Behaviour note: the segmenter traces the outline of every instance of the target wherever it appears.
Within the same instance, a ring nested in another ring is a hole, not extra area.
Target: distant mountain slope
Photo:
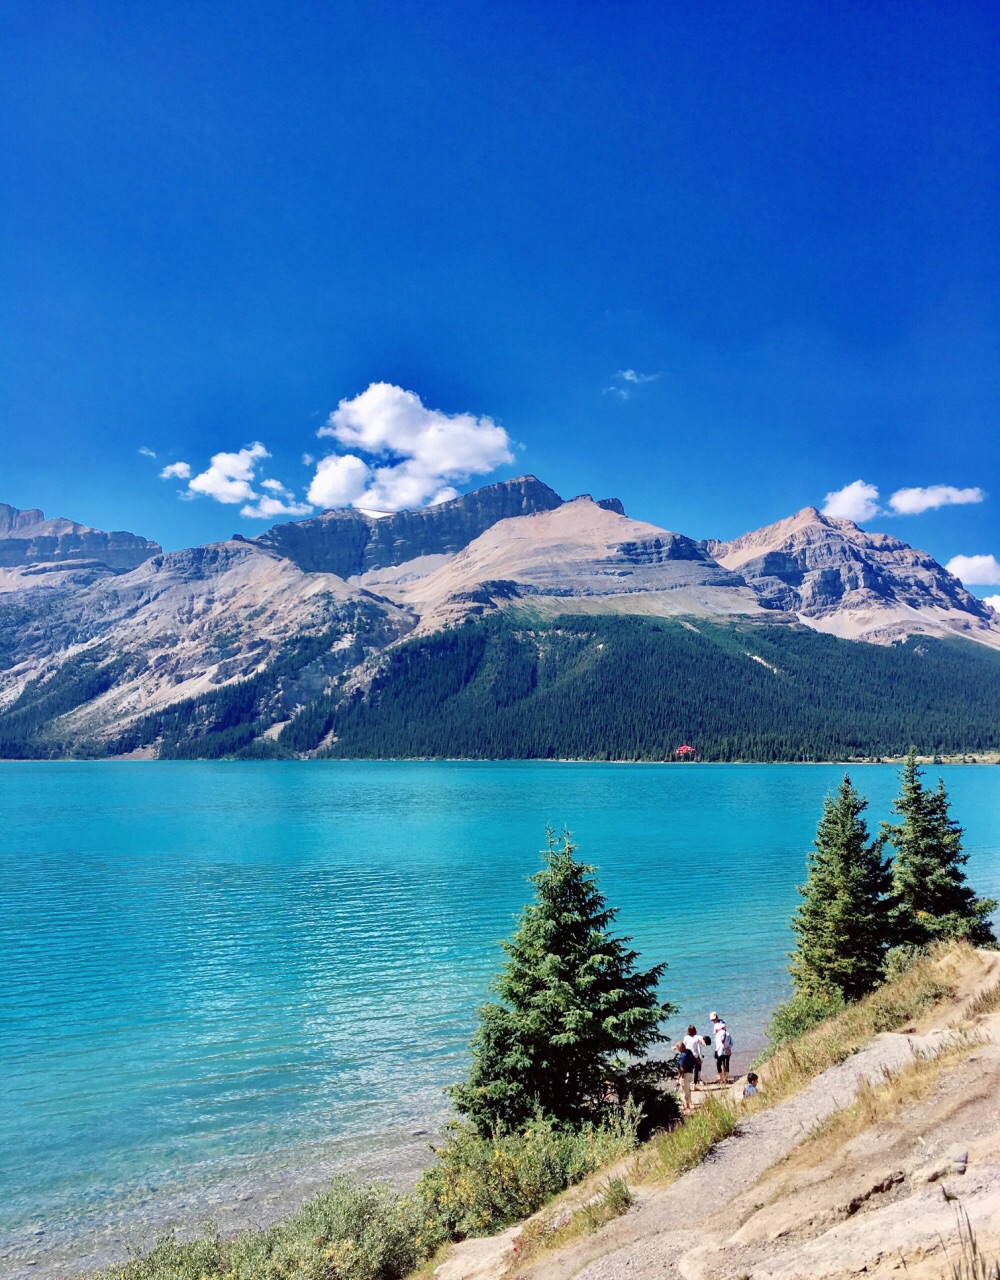
[[[850,639],[888,644],[915,634],[941,635],[956,634],[1000,648],[1000,626],[993,611],[970,593],[932,557],[887,534],[866,532],[853,522],[824,516],[814,507],[806,507],[793,516],[727,542],[711,540],[701,544],[719,563],[743,576],[765,603],[794,613],[809,626]]]
[[[1000,654],[980,645],[926,639],[890,646],[857,645],[795,625],[768,626],[701,620],[569,615],[529,625],[508,614],[406,641],[369,660],[364,683],[349,674],[299,709],[276,735],[262,736],[272,692],[265,675],[134,723],[114,746],[117,751],[156,745],[166,758],[317,754],[348,758],[467,758],[665,760],[687,742],[706,760],[814,760],[903,753],[912,742],[923,752],[976,751],[995,746],[1000,715]]]
[[[689,538],[628,517],[581,497],[545,512],[497,522],[446,563],[421,576],[416,565],[395,584],[382,575],[379,589],[420,616],[420,632],[428,632],[498,609],[518,605],[541,617],[567,613],[637,613],[656,616],[764,616],[765,610],[741,577],[721,567]]]
[[[914,742],[925,752],[973,751],[995,745],[1000,714],[1000,653],[958,641],[914,640],[892,647],[857,645],[795,626],[757,626],[643,618],[570,616],[530,628],[499,618],[404,643],[387,654],[367,695],[330,704],[328,720],[312,727],[325,730],[328,754],[343,757],[420,757],[669,759],[681,743],[693,744],[706,760],[813,760],[902,753]],[[278,740],[302,745],[293,721]]]
[[[691,736],[714,758],[796,758],[905,749],[907,733],[926,751],[1000,746],[1000,708],[991,700],[1000,652],[1000,619],[933,559],[894,538],[821,516],[814,508],[730,542],[704,543],[626,516],[617,500],[563,499],[528,475],[424,510],[380,517],[344,511],[274,528],[265,535],[164,554],[151,542],[0,507],[0,545],[16,563],[0,563],[0,756],[144,752],[169,756],[288,755],[327,750],[365,754],[513,753],[656,758]],[[141,560],[123,571],[116,554]],[[895,710],[887,693],[894,680],[900,702]]]
[[[0,683],[9,700],[0,718],[0,739],[10,742],[17,726],[30,735],[41,730],[58,741],[96,742],[139,715],[248,679],[284,660],[289,648],[321,635],[331,670],[341,670],[348,656],[352,666],[412,629],[413,620],[393,605],[328,574],[305,574],[286,559],[246,542],[227,542],[152,557],[130,574],[79,577],[30,567],[0,575],[0,589],[20,575],[21,589],[0,593]],[[52,707],[58,706],[59,724],[48,724]],[[323,677],[307,698],[325,687]],[[104,670],[114,671],[111,679],[96,676]]]
[[[46,520],[43,512],[37,509],[21,510],[0,502],[0,568],[41,563],[94,560],[116,571],[129,571],[162,549],[159,544],[125,531],[105,532],[61,518]]]
[[[376,517],[357,510],[332,510],[312,519],[278,525],[253,541],[288,558],[307,572],[331,572],[345,579],[429,555],[455,554],[499,520],[552,509],[563,503],[558,494],[531,475],[483,487],[438,505]]]

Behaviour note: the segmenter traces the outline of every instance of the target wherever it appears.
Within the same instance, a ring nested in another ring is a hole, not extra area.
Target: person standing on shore
[[[698,1035],[695,1025],[689,1025],[686,1034],[683,1039],[683,1044],[690,1050],[694,1057],[695,1063],[693,1070],[693,1087],[697,1090],[700,1086],[700,1077],[703,1066],[704,1046],[702,1038]]]
[[[692,1108],[692,1082],[695,1063],[695,1055],[687,1046],[684,1040],[680,1040],[674,1046],[677,1053],[678,1068],[685,1112],[690,1112]]]
[[[729,1073],[730,1057],[732,1049],[732,1040],[725,1022],[716,1011],[710,1014],[715,1042],[715,1055],[719,1082],[724,1085],[729,1084]]]

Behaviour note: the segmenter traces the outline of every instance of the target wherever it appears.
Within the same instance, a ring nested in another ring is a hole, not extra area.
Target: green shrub
[[[246,1230],[227,1242],[212,1230],[194,1241],[179,1243],[173,1236],[161,1239],[152,1249],[102,1273],[106,1280],[273,1280],[403,1280],[430,1252],[421,1237],[422,1215],[415,1198],[396,1194],[384,1183],[361,1185],[340,1176],[295,1215],[267,1230]]]
[[[640,1116],[637,1107],[625,1106],[616,1121],[600,1126],[586,1125],[579,1129],[562,1128],[549,1118],[538,1116],[519,1132],[482,1137],[469,1122],[449,1125],[445,1143],[436,1150],[437,1163],[422,1175],[416,1191],[425,1206],[428,1224],[425,1235],[438,1230],[440,1240],[488,1234],[528,1217],[552,1197],[636,1146]]]
[[[926,948],[910,944],[900,944],[890,948],[886,954],[884,964],[885,980],[890,982],[901,977],[908,972],[917,959],[926,954]]]
[[[796,1038],[828,1018],[842,1011],[845,1006],[844,999],[835,993],[824,995],[798,994],[787,1002],[776,1007],[766,1030],[769,1054],[786,1041]]]

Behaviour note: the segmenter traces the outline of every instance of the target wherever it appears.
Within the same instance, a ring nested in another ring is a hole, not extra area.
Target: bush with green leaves
[[[470,1122],[456,1122],[447,1127],[444,1145],[436,1149],[437,1162],[422,1175],[416,1191],[427,1215],[426,1238],[438,1231],[438,1241],[492,1233],[531,1215],[552,1197],[637,1146],[641,1114],[636,1104],[627,1104],[607,1124],[569,1128],[540,1113],[518,1132],[500,1132],[484,1138]]]
[[[843,997],[833,991],[823,994],[796,994],[791,1000],[776,1007],[771,1016],[766,1032],[769,1053],[785,1042],[796,1038],[828,1018],[840,1012],[846,1006]]]
[[[228,1241],[212,1230],[194,1241],[181,1242],[171,1235],[162,1239],[151,1249],[101,1273],[106,1280],[294,1280],[402,1280],[431,1252],[422,1236],[424,1225],[422,1207],[414,1197],[402,1196],[383,1183],[359,1184],[345,1177],[337,1177],[327,1189],[306,1203],[296,1215],[268,1229],[243,1231]]]

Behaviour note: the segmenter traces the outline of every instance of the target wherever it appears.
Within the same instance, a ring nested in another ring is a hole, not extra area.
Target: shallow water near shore
[[[196,1226],[211,1215],[224,1227],[274,1219],[340,1167],[407,1180],[426,1157],[427,1136],[447,1115],[442,1088],[464,1072],[468,1037],[514,916],[528,895],[546,824],[570,826],[645,962],[669,961],[662,994],[681,1008],[666,1028],[672,1035],[719,1007],[741,1051],[759,1047],[768,1012],[786,992],[787,922],[824,795],[844,774],[841,766],[314,762],[299,764],[157,763],[1,764],[0,1037],[0,1250],[6,1274],[46,1274],[71,1262],[120,1256],[124,1243],[147,1243],[163,1225]],[[1000,895],[1000,768],[941,766],[957,818],[965,825],[970,877],[980,892]],[[897,769],[858,765],[851,774],[871,803],[870,823],[889,816]]]

